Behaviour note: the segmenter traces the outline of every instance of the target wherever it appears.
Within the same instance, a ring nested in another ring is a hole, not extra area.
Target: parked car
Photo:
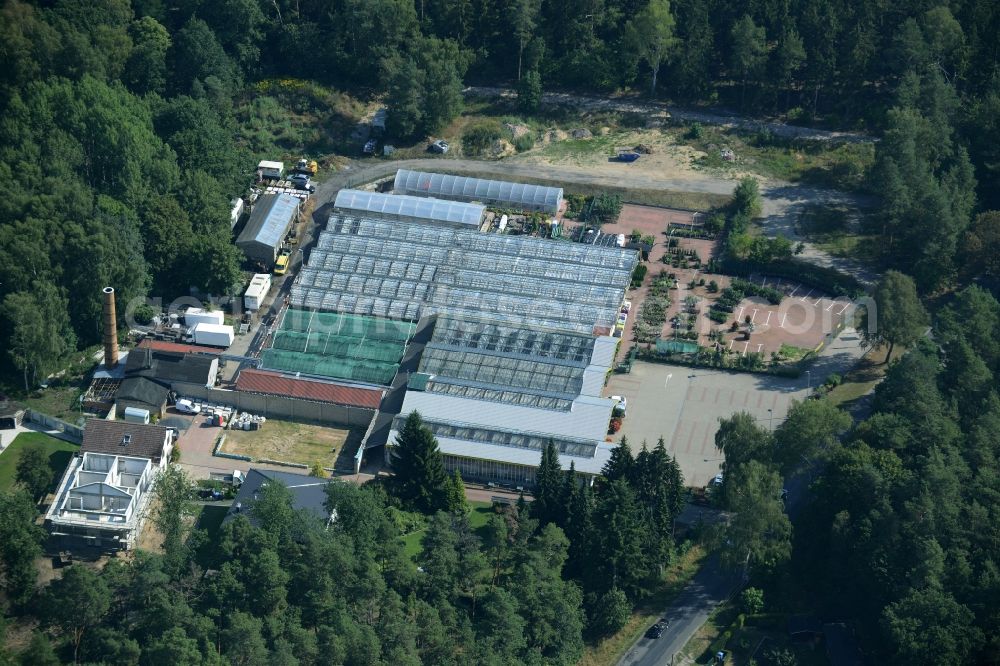
[[[438,140],[431,143],[428,147],[428,151],[435,153],[444,154],[448,152],[450,148],[450,146],[446,141],[442,140]]]
[[[199,414],[201,411],[201,406],[193,403],[191,400],[185,399],[181,399],[176,402],[175,407],[177,411],[188,414]]]
[[[657,639],[661,637],[665,627],[662,622],[657,622],[648,629],[646,633],[646,637],[652,639]]]
[[[613,412],[618,415],[623,417],[626,415],[627,407],[627,401],[626,397],[613,395],[611,399],[616,401],[616,405],[613,409]]]

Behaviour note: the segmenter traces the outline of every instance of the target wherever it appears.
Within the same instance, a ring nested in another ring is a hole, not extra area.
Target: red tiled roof
[[[313,380],[289,377],[278,373],[258,370],[246,369],[241,372],[236,383],[236,390],[258,393],[288,396],[308,400],[372,409],[377,409],[380,404],[383,392],[380,390],[341,385]]]
[[[221,351],[217,348],[170,342],[168,341],[156,340],[149,338],[145,338],[136,346],[139,348],[148,348],[157,351],[187,353],[208,353],[218,355]]]

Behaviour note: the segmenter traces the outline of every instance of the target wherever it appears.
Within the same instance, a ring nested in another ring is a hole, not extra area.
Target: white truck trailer
[[[206,323],[199,323],[193,328],[192,333],[193,339],[195,344],[227,348],[232,345],[235,337],[234,329],[232,326]]]

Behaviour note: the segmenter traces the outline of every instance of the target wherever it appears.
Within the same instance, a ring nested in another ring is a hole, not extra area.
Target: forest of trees
[[[436,130],[460,111],[462,82],[505,83],[525,78],[526,105],[534,109],[540,86],[603,91],[633,87],[682,103],[720,102],[750,113],[794,112],[840,127],[860,127],[883,134],[870,188],[883,195],[880,211],[867,222],[880,239],[884,264],[912,272],[922,293],[934,291],[982,266],[996,275],[1000,219],[986,212],[1000,207],[1000,71],[994,37],[1000,30],[1000,6],[985,0],[934,2],[834,0],[735,2],[731,0],[588,0],[582,4],[560,0],[384,0],[307,3],[287,0],[162,3],[158,0],[63,0],[41,3],[6,0],[0,13],[0,176],[9,187],[0,210],[0,339],[9,350],[2,361],[5,374],[31,384],[49,374],[67,351],[98,340],[99,287],[113,285],[122,303],[147,294],[169,299],[194,290],[225,295],[240,279],[240,254],[229,241],[226,204],[247,185],[254,160],[238,136],[233,106],[247,99],[254,82],[266,77],[308,78],[362,96],[387,95],[390,130],[399,137],[418,137]]]
[[[585,642],[620,630],[631,614],[632,604],[649,594],[677,555],[672,524],[683,505],[683,478],[661,442],[633,458],[625,442],[594,490],[571,470],[561,471],[553,444],[545,450],[533,502],[496,507],[482,532],[473,531],[464,497],[450,510],[434,510],[451,496],[435,440],[414,414],[399,447],[411,461],[405,484],[372,482],[361,486],[334,480],[327,489],[331,522],[307,511],[295,512],[289,490],[273,482],[210,543],[205,532],[190,530],[190,480],[177,468],[170,468],[157,484],[159,504],[151,519],[163,537],[163,554],[143,553],[127,561],[113,560],[99,572],[84,564],[69,567],[53,584],[37,588],[35,563],[45,533],[34,524],[35,506],[26,486],[0,496],[0,577],[11,614],[24,626],[38,626],[17,652],[0,646],[0,664],[104,663],[109,665],[298,664],[398,665],[403,664],[573,664],[580,658]],[[414,509],[426,516],[416,562],[407,557],[401,537]]]

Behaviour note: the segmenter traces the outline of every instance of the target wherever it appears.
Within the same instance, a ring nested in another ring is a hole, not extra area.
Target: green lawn
[[[74,453],[79,452],[79,446],[41,433],[20,433],[14,441],[0,456],[0,491],[7,491],[14,483],[16,472],[16,466],[22,451],[29,447],[42,447],[48,455],[50,467],[53,471],[53,481],[50,487],[50,491],[54,490]]]
[[[490,516],[493,512],[492,504],[488,502],[469,502],[470,509],[469,522],[474,532],[482,539],[485,535],[485,528]],[[405,555],[415,561],[421,550],[421,540],[425,530],[418,530],[402,537]]]

